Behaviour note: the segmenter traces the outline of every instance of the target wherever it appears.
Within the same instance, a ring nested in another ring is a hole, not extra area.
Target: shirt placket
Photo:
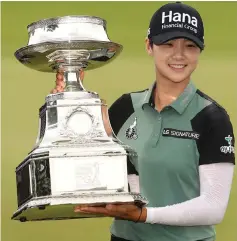
[[[156,147],[160,138],[162,127],[163,118],[161,114],[159,113],[157,113],[157,115],[155,119],[153,130],[153,133],[151,139],[151,143],[152,147]]]

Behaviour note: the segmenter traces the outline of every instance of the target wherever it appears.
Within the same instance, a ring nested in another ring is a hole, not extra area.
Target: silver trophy
[[[15,56],[21,63],[30,68],[44,72],[60,72],[64,73],[65,87],[64,92],[48,95],[43,106],[39,109],[39,128],[37,140],[33,149],[21,163],[16,168],[18,210],[13,214],[12,219],[23,221],[51,220],[68,219],[100,216],[73,212],[76,204],[97,206],[109,203],[134,203],[141,206],[147,203],[146,198],[137,193],[130,192],[128,183],[127,168],[127,162],[137,158],[136,152],[130,147],[120,142],[114,135],[110,125],[107,107],[104,101],[100,99],[98,94],[85,89],[78,73],[82,70],[90,70],[101,67],[117,57],[122,49],[121,45],[111,42],[106,31],[106,21],[98,17],[84,16],[68,16],[56,18],[46,19],[31,24],[27,27],[29,36],[28,45],[16,51]]]

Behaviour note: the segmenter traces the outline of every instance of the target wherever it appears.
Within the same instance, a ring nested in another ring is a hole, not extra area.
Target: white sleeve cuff
[[[169,206],[155,208],[147,207],[147,216],[146,223],[156,223],[168,225],[181,226],[208,225],[213,225],[217,224],[221,222],[224,216],[228,203],[231,187],[233,176],[234,169],[234,165],[230,163],[219,163],[215,164],[201,165],[199,168],[200,182],[200,186],[201,192],[199,197],[180,203]]]

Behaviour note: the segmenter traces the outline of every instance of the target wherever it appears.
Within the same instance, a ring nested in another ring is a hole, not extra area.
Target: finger
[[[127,208],[123,205],[118,205],[108,204],[107,206],[106,204],[106,209],[111,212],[119,213],[121,213],[119,214],[124,213],[122,214],[127,213]]]
[[[55,84],[56,82],[56,87],[64,88],[65,85],[63,81],[56,81]]]
[[[80,70],[79,73],[80,80],[83,80],[84,78],[85,73],[84,70]]]
[[[102,214],[106,215],[108,214],[108,210],[104,209],[106,208],[100,207],[77,207],[73,210],[76,212],[84,212],[94,214]]]
[[[63,81],[64,80],[64,76],[63,73],[59,72],[56,74],[56,80],[59,81]]]
[[[52,94],[54,94],[58,92],[56,91],[58,90],[54,89],[49,92]]]
[[[62,80],[56,80],[55,82],[57,86],[62,86],[63,88],[64,84],[64,81]]]
[[[59,73],[57,73],[56,78],[56,82],[55,80],[56,86],[62,87],[60,88],[64,88],[65,85],[64,80],[64,75]]]
[[[111,205],[113,206],[112,210],[108,210],[107,208],[99,207],[76,207],[74,210],[74,212],[78,212],[90,214],[98,214],[110,217],[113,217],[122,219],[133,220],[134,218],[130,216],[130,214],[126,212],[124,212],[124,209],[121,213],[119,209],[123,208],[121,207],[117,208],[117,209],[118,210],[114,211],[116,208],[115,206],[117,205]]]
[[[79,209],[78,210],[84,207],[89,207],[89,205],[85,204],[79,204],[81,205],[77,205],[73,208],[75,209]]]
[[[135,211],[138,209],[135,205],[118,205],[108,204],[107,206],[106,204],[106,209],[113,212],[124,213],[124,214]]]
[[[60,88],[64,89],[65,85],[64,81],[58,80],[56,80],[56,87],[60,87]]]
[[[94,215],[93,214],[89,212],[83,211],[74,210],[75,213],[88,214]]]
[[[63,90],[64,89],[60,86],[57,86],[56,89],[57,92],[62,92]]]
[[[114,212],[110,211],[103,207],[82,207],[78,210],[77,208],[75,211],[76,212],[84,212],[92,214],[98,214],[110,217],[120,217],[121,215],[121,214]]]
[[[96,207],[78,207],[76,208],[75,209],[75,210],[85,212],[96,213],[100,212],[102,213],[108,210],[104,209],[106,208]]]

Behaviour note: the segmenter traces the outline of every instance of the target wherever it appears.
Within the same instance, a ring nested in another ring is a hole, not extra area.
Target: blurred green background
[[[27,240],[38,241],[56,240],[61,241],[88,241],[93,240],[102,241],[109,240],[109,227],[112,220],[108,218],[66,221],[52,221],[33,223],[22,223],[10,220],[12,213],[17,209],[16,202],[15,168],[26,156],[35,142],[38,129],[38,109],[44,102],[44,98],[54,86],[55,75],[42,73],[29,69],[18,63],[13,54],[17,49],[27,45],[28,37],[26,26],[32,22],[45,18],[68,15],[93,15],[101,17],[107,20],[108,34],[112,41],[122,44],[124,49],[121,55],[113,62],[102,68],[86,73],[84,84],[87,89],[97,91],[102,98],[106,99],[109,105],[123,93],[143,89],[151,85],[155,77],[153,63],[144,50],[144,42],[150,18],[156,9],[166,2],[1,2],[2,56],[2,70],[1,74],[2,84],[2,199],[2,241],[23,241]],[[194,75],[193,79],[197,86],[225,107],[231,117],[235,130],[235,136],[237,127],[236,104],[237,57],[237,2],[186,2],[199,10],[204,20],[205,26],[205,33],[206,49],[202,54],[199,66]],[[223,223],[217,226],[217,241],[237,241],[237,181],[235,176],[229,205]]]

